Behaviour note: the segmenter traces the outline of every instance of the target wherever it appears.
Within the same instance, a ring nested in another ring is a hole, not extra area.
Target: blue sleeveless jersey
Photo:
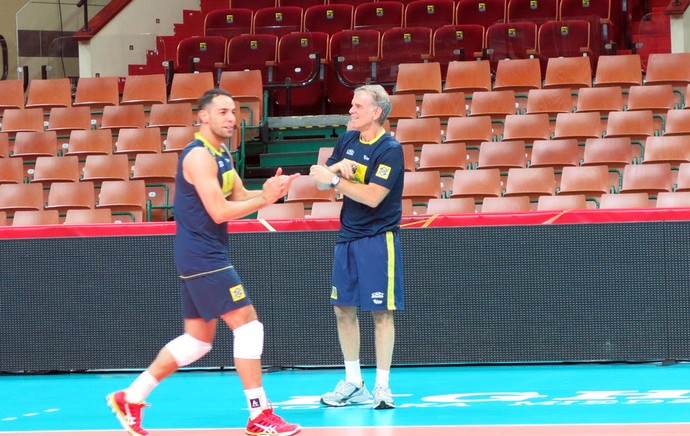
[[[341,228],[338,235],[338,242],[349,241],[390,231],[398,231],[402,213],[402,195],[404,179],[404,160],[401,144],[386,132],[370,143],[360,141],[360,131],[347,131],[338,141],[333,153],[326,163],[330,166],[346,158],[358,167],[352,181],[358,183],[374,183],[388,188],[390,192],[377,207],[373,208],[353,200],[345,195],[341,216]]]
[[[227,223],[216,224],[207,212],[194,186],[187,182],[183,176],[182,163],[189,152],[194,149],[200,147],[205,148],[216,160],[218,167],[218,181],[226,197],[231,195],[234,184],[235,172],[229,152],[225,149],[219,152],[197,133],[194,140],[182,151],[179,161],[175,184],[175,194],[174,205],[176,228],[174,251],[176,266],[181,277],[213,271],[231,265],[228,249],[228,236]]]

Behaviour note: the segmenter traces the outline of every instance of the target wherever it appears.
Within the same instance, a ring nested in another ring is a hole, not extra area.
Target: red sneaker
[[[142,403],[130,403],[125,400],[125,394],[123,390],[109,394],[106,398],[107,402],[125,430],[132,436],[145,436],[150,433],[141,427],[143,416],[143,408],[148,406],[148,404]]]
[[[296,424],[291,424],[287,423],[279,416],[273,413],[273,409],[265,409],[254,419],[250,419],[245,430],[245,434],[248,436],[290,436],[298,434],[301,430],[301,426]]]

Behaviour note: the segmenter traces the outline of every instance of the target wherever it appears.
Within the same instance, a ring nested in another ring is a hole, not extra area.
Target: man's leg
[[[386,409],[394,407],[389,385],[390,371],[395,339],[395,331],[393,311],[372,311],[375,325],[375,340],[377,364],[376,382],[374,390],[374,400],[376,409]]]
[[[115,392],[107,396],[107,401],[113,411],[124,427],[132,436],[144,436],[149,434],[142,427],[142,409],[147,406],[144,402],[152,390],[164,379],[173,373],[181,366],[188,365],[201,358],[211,350],[211,344],[215,334],[216,324],[215,320],[208,322],[200,318],[196,319],[185,319],[184,324],[185,333],[171,341],[162,348],[147,370],[140,374],[128,388],[123,391]]]
[[[334,306],[337,324],[338,335],[340,344],[344,359],[347,362],[359,360],[360,344],[360,328],[357,313],[357,307],[339,306]]]
[[[301,429],[300,425],[287,423],[279,416],[273,413],[262,385],[262,378],[261,355],[263,351],[264,337],[263,325],[259,321],[253,304],[225,313],[222,318],[233,332],[233,350],[235,366],[243,385],[250,412],[250,417],[245,431],[245,435],[256,436],[270,435],[281,436],[290,436],[299,433]]]
[[[366,402],[370,400],[370,395],[362,380],[359,357],[360,347],[360,328],[357,313],[357,307],[347,306],[334,306],[336,317],[339,340],[344,359],[346,374],[346,379],[339,382],[334,391],[324,394],[321,399],[321,403],[328,406],[336,407]]]

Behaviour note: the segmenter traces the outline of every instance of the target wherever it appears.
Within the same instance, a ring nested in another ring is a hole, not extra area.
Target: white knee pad
[[[211,351],[212,344],[201,341],[186,333],[169,342],[166,347],[175,359],[179,367],[188,365],[198,360]]]
[[[233,331],[234,340],[233,347],[234,358],[251,359],[260,359],[263,351],[264,337],[264,328],[262,323],[257,320],[255,320],[239,327]]]

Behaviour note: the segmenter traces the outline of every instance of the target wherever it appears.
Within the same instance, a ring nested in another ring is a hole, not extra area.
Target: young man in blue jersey
[[[360,335],[358,308],[372,312],[375,326],[375,340],[377,368],[373,397],[375,409],[390,409],[395,407],[389,384],[389,379],[395,336],[393,312],[404,308],[403,293],[403,275],[400,240],[398,232],[402,213],[402,194],[404,178],[404,163],[402,147],[382,126],[391,109],[390,97],[381,85],[366,85],[356,89],[352,100],[350,128],[339,140],[325,166],[311,166],[310,174],[321,189],[336,189],[344,196],[340,229],[334,253],[331,301],[334,307],[340,344],[344,358],[346,378],[338,383],[334,391],[322,395],[321,403],[335,407],[368,402],[372,399],[363,382],[359,361]]]
[[[214,89],[205,93],[199,100],[198,116],[201,126],[194,140],[181,152],[176,179],[175,210],[176,229],[175,244],[175,263],[181,279],[182,308],[184,319],[184,333],[166,344],[152,363],[127,389],[107,395],[107,401],[127,432],[134,436],[149,435],[142,427],[142,409],[147,406],[144,402],[149,394],[160,382],[181,367],[193,363],[211,351],[219,317],[233,330],[233,354],[235,366],[243,385],[249,408],[250,416],[245,432],[249,436],[289,436],[300,433],[300,425],[289,424],[273,412],[262,386],[261,356],[263,349],[264,331],[256,312],[228,255],[228,236],[227,221],[243,217],[273,203],[286,194],[291,183],[298,175],[284,176],[281,169],[264,183],[262,190],[248,191],[234,168],[226,143],[231,136],[236,122],[236,107],[231,95],[221,89]]]

